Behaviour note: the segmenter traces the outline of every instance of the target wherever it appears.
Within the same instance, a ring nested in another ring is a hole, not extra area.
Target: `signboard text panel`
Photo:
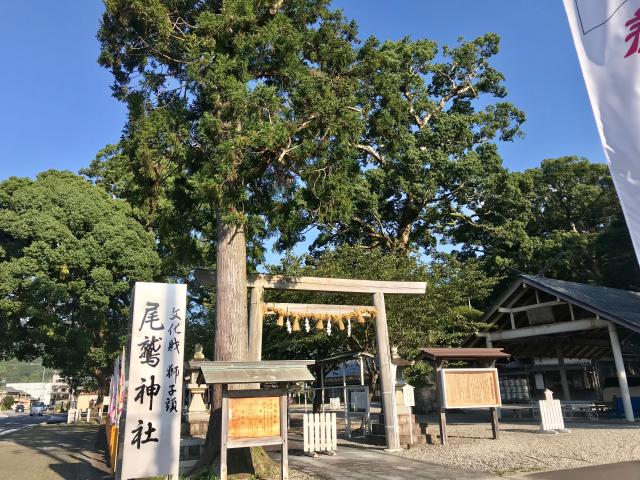
[[[280,396],[268,397],[229,398],[229,439],[256,438],[280,436]]]
[[[497,370],[492,368],[484,368],[480,369],[441,369],[442,381],[444,392],[445,408],[478,408],[497,407],[501,406],[501,401],[499,387]]]

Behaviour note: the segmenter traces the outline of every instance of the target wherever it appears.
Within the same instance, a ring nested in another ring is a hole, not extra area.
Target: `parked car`
[[[15,407],[14,411],[17,413],[24,413],[24,405],[22,404],[17,404]]]
[[[30,415],[31,416],[37,415],[42,416],[45,411],[46,411],[46,407],[44,403],[42,402],[35,402],[31,404]]]

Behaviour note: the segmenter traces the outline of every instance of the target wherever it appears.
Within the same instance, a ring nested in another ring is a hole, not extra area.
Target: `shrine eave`
[[[307,367],[316,363],[311,360],[295,360],[279,361],[270,361],[252,362],[194,361],[190,362],[190,368],[199,369],[198,384],[228,384],[251,383],[272,383],[287,382],[312,381],[315,379]]]

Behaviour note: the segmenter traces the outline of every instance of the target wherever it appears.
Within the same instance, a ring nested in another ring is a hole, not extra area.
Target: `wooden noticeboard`
[[[258,438],[280,436],[280,396],[268,396],[266,397],[229,398],[229,425],[228,438],[233,440],[244,438]]]
[[[499,439],[499,430],[497,408],[501,406],[501,402],[497,369],[493,368],[437,368],[438,376],[437,386],[439,403],[439,426],[441,442],[445,446],[448,442],[446,429],[446,410],[455,408],[459,409],[470,408],[490,408],[492,430],[494,439]]]
[[[501,402],[497,369],[491,368],[453,369],[440,369],[443,401],[443,408],[484,408],[501,407]]]
[[[274,445],[282,445],[281,462],[281,480],[288,480],[288,447],[287,432],[288,394],[286,390],[267,389],[259,390],[228,390],[227,385],[223,384],[222,399],[222,417],[220,463],[220,480],[227,480],[227,449],[234,448]]]

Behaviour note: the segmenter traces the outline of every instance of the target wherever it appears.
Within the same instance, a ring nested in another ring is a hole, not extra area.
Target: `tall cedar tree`
[[[279,229],[284,242],[297,240],[310,215],[321,218],[350,210],[345,190],[358,168],[354,147],[363,121],[355,106],[354,48],[355,25],[346,22],[340,13],[330,11],[326,0],[105,0],[106,9],[98,35],[101,45],[100,63],[112,71],[114,95],[129,105],[129,119],[121,145],[107,149],[87,173],[103,179],[114,190],[135,201],[148,225],[160,232],[161,250],[178,252],[177,261],[215,260],[217,275],[216,331],[213,354],[216,360],[247,360],[248,348],[246,275],[247,239],[251,254],[260,250],[261,239]],[[218,450],[219,391],[212,410],[206,461],[212,461]],[[246,469],[246,451],[232,463]],[[309,197],[314,203],[313,213],[303,207]]]

